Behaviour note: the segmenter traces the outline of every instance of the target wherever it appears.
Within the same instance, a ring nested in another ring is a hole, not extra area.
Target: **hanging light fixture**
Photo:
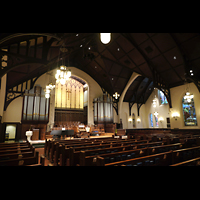
[[[66,69],[66,66],[62,65],[61,64],[59,71],[58,69],[56,75],[55,73],[56,82],[59,83],[60,82],[63,86],[65,83],[67,79],[68,81],[70,76],[71,78],[71,70],[70,69]]]
[[[193,94],[190,94],[190,92],[186,92],[185,97],[184,95],[184,100],[189,103],[190,103],[192,99],[194,96]]]
[[[113,97],[115,97],[115,99],[119,99],[117,98],[121,95],[120,94],[119,95],[116,91],[114,95],[113,93]]]
[[[54,89],[55,88],[55,84],[54,86],[52,82],[50,84],[49,82],[49,86],[48,84],[50,90]]]
[[[55,88],[55,84],[54,86],[52,82],[48,85],[47,84],[45,91],[44,89],[45,93],[45,98],[50,98],[50,96],[51,90]]]
[[[56,83],[61,83],[61,85],[64,85],[67,79],[68,81],[70,76],[71,78],[71,71],[72,70],[68,69],[67,68],[65,65],[65,59],[61,57],[60,60],[62,60],[62,66],[61,64],[60,69],[58,69],[56,74],[55,75]],[[64,52],[63,51],[64,42],[60,49],[60,51]],[[68,57],[68,65],[69,67],[69,55]],[[60,54],[59,55],[60,57]]]
[[[50,92],[50,87],[48,86],[46,86],[45,93],[45,98],[50,98],[50,94],[51,90]]]
[[[100,33],[100,39],[103,44],[108,44],[111,40],[111,33]]]

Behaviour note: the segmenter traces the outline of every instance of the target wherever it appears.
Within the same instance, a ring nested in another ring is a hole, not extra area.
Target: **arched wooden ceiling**
[[[145,103],[155,86],[164,91],[168,99],[170,98],[169,90],[170,88],[184,84],[186,80],[189,82],[194,82],[200,92],[200,37],[199,33],[112,33],[111,43],[105,45],[100,42],[99,33],[0,33],[0,52],[1,58],[0,77],[7,73],[7,90],[6,88],[7,101],[11,100],[19,95],[23,93],[24,89],[32,86],[39,76],[57,67],[62,63],[79,68],[95,79],[101,87],[111,95],[117,92],[121,95],[133,72],[137,72],[141,75],[130,86],[125,96],[124,101],[134,103]],[[8,57],[7,61],[4,60],[6,54]],[[189,71],[193,70],[193,75]],[[14,94],[9,97],[10,93]]]

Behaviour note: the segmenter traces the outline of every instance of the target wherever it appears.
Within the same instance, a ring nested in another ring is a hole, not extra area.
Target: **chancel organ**
[[[97,124],[106,124],[113,123],[113,108],[112,99],[108,94],[104,94],[104,95],[98,98],[95,98],[93,102],[94,106],[94,123]]]
[[[48,121],[49,115],[49,99],[45,98],[45,93],[43,89],[38,85],[35,86],[35,87],[30,90],[25,90],[23,104],[23,110],[22,121]]]

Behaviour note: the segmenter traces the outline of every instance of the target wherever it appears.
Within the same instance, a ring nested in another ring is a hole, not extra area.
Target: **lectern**
[[[39,129],[33,129],[32,141],[33,140],[39,140]]]

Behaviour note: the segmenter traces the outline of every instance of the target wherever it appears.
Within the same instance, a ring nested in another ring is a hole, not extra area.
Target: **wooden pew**
[[[14,166],[30,164],[36,163],[36,156],[38,160],[38,151],[36,155],[35,148],[28,142],[24,142],[26,143],[1,143],[0,146],[0,166]]]
[[[200,166],[200,157],[199,157],[197,158],[196,158],[182,162],[171,165],[169,166]]]
[[[147,156],[137,158],[133,159],[129,159],[122,161],[105,164],[105,159],[102,157],[97,157],[97,166],[125,166],[123,165],[130,166],[145,166],[149,165],[156,166],[154,165],[161,166],[167,166],[184,161],[185,161],[188,159],[192,159],[196,158],[200,156],[200,146],[196,146],[196,147],[189,148],[176,150],[162,153],[158,154],[155,154]]]
[[[78,159],[76,155],[75,155],[75,158],[73,158],[74,156],[71,154],[74,154],[74,152],[68,148],[62,147],[63,146],[57,143],[57,147],[54,142],[54,148],[52,148],[54,151],[51,151],[54,152],[54,164],[57,165],[58,163],[59,156],[62,152],[63,153],[62,160],[63,158],[62,163],[65,163],[67,158],[70,159],[73,164],[70,165],[74,165],[74,161],[71,160],[76,160]],[[74,145],[75,146],[87,146],[84,148],[88,149],[87,145],[89,145],[89,143],[85,143],[84,145],[80,143],[75,143],[75,144],[70,142],[69,144],[66,140],[64,141],[63,141],[67,147],[66,143],[67,145],[68,143],[69,147]],[[179,141],[179,139],[178,137],[170,138],[168,136],[167,140],[162,139],[165,141],[167,141],[168,145],[170,143],[175,143],[173,142]],[[130,142],[130,140],[121,140],[124,144]],[[142,148],[145,146],[141,144],[140,146],[139,144],[137,148]],[[153,141],[159,141],[159,139],[154,137],[156,139]],[[53,153],[52,154],[52,160],[50,161],[53,161]],[[80,149],[76,149],[76,151],[80,151]],[[182,141],[183,144],[186,141]],[[55,148],[55,147],[57,148],[55,152]],[[116,144],[118,142],[117,140]],[[102,140],[101,138],[100,140]],[[134,141],[133,139],[132,141]],[[115,143],[114,141],[113,143]],[[187,142],[187,139],[186,140]],[[114,147],[114,144],[113,145]],[[83,151],[83,148],[82,149]]]
[[[121,159],[121,160],[133,158],[137,157],[146,156],[148,155],[162,153],[161,151],[163,148],[165,152],[175,149],[179,149],[182,148],[183,145],[180,143],[176,143],[178,144],[173,144],[160,146],[148,147],[125,151],[117,152],[106,154],[102,154],[99,156],[105,158],[105,163],[112,162],[113,160],[113,162]],[[83,150],[80,154],[80,166],[95,166],[96,164],[96,162],[97,156],[85,156],[85,152]]]
[[[19,143],[15,142],[16,143],[0,143],[0,148],[9,147],[22,146],[30,146],[30,143],[28,142],[23,142]]]
[[[191,159],[195,158],[200,156],[200,146],[196,146],[196,147],[187,148],[173,151],[172,158],[172,164],[173,164],[185,161]]]
[[[17,149],[21,149],[30,148],[29,146],[14,146],[10,147],[4,147],[0,148],[0,152],[5,151],[13,150]]]
[[[104,158],[106,163],[107,163],[107,160],[114,160],[116,157],[116,160],[124,159],[121,157],[127,157],[127,156],[131,158],[136,157],[147,155],[148,147],[145,148],[139,149],[138,149],[123,151],[116,152],[112,153],[104,154],[100,154],[100,157],[102,157]],[[86,152],[85,151],[81,151],[80,154],[80,158],[79,165],[82,166],[96,166],[97,156],[98,158],[97,154],[96,156],[86,156]]]
[[[171,164],[172,154],[171,150],[170,152],[161,153],[159,154],[155,154],[147,156],[135,158],[134,159],[130,159],[122,161],[105,164],[105,162],[104,158],[100,157],[97,158],[97,166],[167,166]]]
[[[153,146],[162,144],[162,142],[158,142],[150,143],[139,144],[132,142],[133,143],[126,144],[120,143],[116,145],[117,144],[104,145],[90,146],[80,149],[82,148],[72,148],[72,147],[64,149],[64,152],[62,152],[63,156],[63,160],[62,163],[65,163],[67,159],[68,158],[69,158],[70,164],[70,166],[74,166],[77,164],[79,164],[80,156],[81,151],[85,150],[85,156],[88,156],[92,154],[95,155],[95,154],[98,155],[111,152],[114,151],[124,151],[133,149],[137,149],[141,147]],[[87,149],[90,148],[90,150]]]
[[[97,140],[98,141],[92,140],[94,141],[87,141],[86,140],[79,142],[75,142],[71,143],[70,141],[70,143],[65,141],[59,142],[52,142],[50,150],[50,154],[49,159],[52,163],[53,162],[53,158],[55,154],[56,155],[56,159],[58,159],[60,152],[59,145],[62,144],[60,145],[65,145],[66,148],[73,147],[79,147],[83,146],[96,145],[106,143],[115,142],[113,139],[112,141],[110,140],[103,141]]]
[[[35,156],[23,158],[9,159],[11,160],[0,161],[0,166],[22,166],[34,164],[38,164],[38,160],[39,152],[35,152]]]
[[[113,138],[104,140],[100,139],[96,140],[97,139],[91,140],[85,140],[78,142],[69,143],[66,141],[56,142],[56,141],[51,143],[51,148],[49,148],[50,154],[49,159],[52,163],[54,159],[55,160],[54,163],[56,164],[58,161],[59,156],[61,152],[61,146],[59,145],[65,145],[65,148],[74,147],[76,147],[91,146],[96,145],[118,143],[122,141],[125,143],[125,142],[129,142],[132,140],[128,141],[127,141],[119,139],[111,139]]]
[[[40,158],[40,164],[25,165],[28,166],[45,166],[45,156],[41,155]]]
[[[31,151],[35,152],[35,147],[30,147],[28,148],[24,148],[18,149],[20,148],[15,149],[11,149],[0,151],[0,155],[9,154],[18,153],[18,151],[25,152]]]
[[[19,153],[6,154],[0,155],[0,161],[11,160],[12,159],[16,159],[20,157],[23,158],[29,157],[33,157],[34,156],[34,152],[33,151],[23,152],[19,151],[21,152]]]
[[[52,159],[52,157],[54,154],[54,148],[56,143],[58,142],[58,143],[67,145],[72,146],[73,143],[74,147],[76,145],[81,144],[85,143],[83,144],[88,144],[93,142],[104,141],[116,140],[117,139],[109,138],[96,138],[98,139],[92,138],[94,139],[88,139],[72,140],[64,140],[50,141],[46,141],[44,150],[45,156],[46,156],[51,159]],[[50,157],[50,152],[51,154],[51,158]]]

